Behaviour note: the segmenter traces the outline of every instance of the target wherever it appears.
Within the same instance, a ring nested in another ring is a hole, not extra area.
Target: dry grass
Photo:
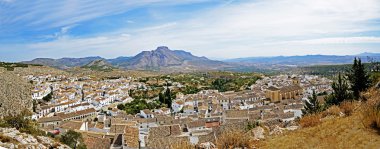
[[[238,130],[234,130],[232,131],[228,131],[224,132],[217,138],[216,143],[217,148],[224,149],[245,148],[255,148],[255,143],[256,143],[253,138],[249,135],[246,134],[242,131]]]
[[[363,120],[363,124],[367,127],[371,127],[377,129],[379,132],[380,134],[380,91],[373,89],[369,91],[371,93],[367,95],[367,101],[364,105],[363,111],[361,112]]]
[[[322,114],[322,117],[333,116],[339,117],[341,113],[341,110],[338,106],[334,105],[330,107],[325,111],[324,111],[320,114]]]
[[[10,137],[2,135],[1,133],[0,135],[0,142],[7,143],[18,143],[18,141]]]
[[[371,128],[375,127],[380,130],[380,90],[371,89],[366,95],[367,102],[363,103],[357,102],[349,102],[340,104],[340,108],[336,106],[331,107],[320,115],[324,116],[333,115],[339,115],[340,111],[346,114],[346,117],[337,117],[329,119],[325,119],[321,122],[313,127],[304,127],[298,130],[284,134],[280,136],[275,136],[260,143],[261,148],[280,148],[284,149],[291,148],[307,148],[330,149],[338,149],[343,148],[348,149],[367,148],[371,149],[374,148],[379,148],[380,144],[380,138],[379,131],[375,131]],[[303,125],[312,126],[316,122],[317,116],[303,117],[304,123]]]
[[[307,115],[301,118],[299,122],[300,126],[304,128],[309,127],[313,127],[321,123],[321,114],[314,114],[310,115]]]
[[[261,144],[262,148],[280,148],[284,149],[291,148],[308,148],[331,149],[338,149],[343,148],[347,149],[354,148],[378,148],[380,145],[380,136],[376,133],[372,131],[368,131],[361,122],[361,117],[357,114],[353,113],[353,115],[347,117],[341,118],[329,119],[318,125],[314,127],[303,128],[293,132],[290,132],[281,136],[272,138],[267,140]]]
[[[339,105],[339,106],[342,111],[346,116],[350,116],[353,112],[356,106],[355,107],[356,103],[355,102],[347,101],[344,102]]]
[[[191,142],[185,141],[180,141],[182,142],[178,142],[171,144],[171,147],[169,148],[174,149],[194,149],[195,146],[190,143]]]

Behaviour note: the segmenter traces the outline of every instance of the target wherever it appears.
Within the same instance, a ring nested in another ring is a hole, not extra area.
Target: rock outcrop
[[[35,149],[33,148],[42,149],[54,148],[63,149],[68,149],[71,148],[67,146],[55,141],[52,139],[47,137],[41,136],[39,136],[35,137],[29,134],[24,133],[20,133],[19,131],[14,128],[0,128],[0,147],[9,148],[9,149],[20,148],[26,148]]]

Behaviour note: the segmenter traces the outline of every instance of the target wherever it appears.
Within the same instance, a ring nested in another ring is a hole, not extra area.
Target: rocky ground
[[[23,110],[31,110],[32,108],[32,104],[31,91],[32,85],[25,80],[18,76],[12,72],[4,71],[6,72],[0,72],[0,118],[5,116],[12,115],[16,115],[20,114]]]
[[[38,149],[45,149],[53,147],[53,148],[64,149],[68,149],[71,148],[58,142],[48,137],[42,136],[37,136],[35,137],[29,134],[24,133],[20,133],[19,131],[14,128],[0,128],[0,147],[8,148],[10,149],[17,148]]]

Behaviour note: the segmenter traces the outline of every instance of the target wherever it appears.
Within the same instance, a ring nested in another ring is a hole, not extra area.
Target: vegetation
[[[68,130],[65,134],[61,136],[60,141],[65,144],[72,148],[85,149],[86,149],[86,145],[84,143],[82,135],[78,132],[72,130]]]
[[[6,68],[6,70],[11,71],[15,70],[13,69],[17,67],[21,67],[36,66],[41,66],[43,65],[34,64],[30,64],[16,63],[4,62],[0,62],[0,67],[2,67]]]
[[[326,104],[329,106],[334,105],[338,105],[345,100],[350,99],[351,97],[351,95],[349,91],[349,87],[347,82],[343,76],[339,73],[338,78],[338,80],[333,82],[332,87],[333,89],[333,93],[326,97]]]
[[[303,115],[310,114],[312,114],[320,112],[322,109],[322,107],[317,98],[317,95],[314,90],[312,96],[307,99],[310,101],[305,101],[304,111],[303,109],[302,111]]]
[[[51,101],[53,93],[54,92],[50,92],[50,93],[41,99],[46,102],[47,102]]]
[[[359,99],[360,93],[361,92],[366,90],[370,85],[371,84],[369,76],[366,71],[364,66],[361,62],[361,59],[356,59],[355,57],[354,62],[354,63],[348,73],[348,80],[349,80],[351,85],[350,89],[353,91],[353,95],[354,99]]]
[[[2,119],[0,119],[0,127],[6,127],[15,128],[21,132],[30,134],[36,136],[40,135],[44,135],[46,134],[42,131],[38,129],[38,124],[34,121],[26,117],[32,116],[31,115],[31,113],[29,111],[25,110],[19,115],[13,116],[7,116]]]
[[[150,102],[145,101],[147,100],[140,99],[136,99],[128,103],[124,104],[120,104],[116,107],[120,110],[124,110],[129,114],[136,114],[140,112],[140,110],[149,109],[156,109],[161,107],[160,103],[155,100],[154,100]]]
[[[299,122],[300,126],[304,128],[307,127],[312,127],[317,125],[321,123],[321,115],[316,113],[317,114],[312,114],[306,115],[301,118]]]
[[[255,144],[254,139],[250,136],[245,134],[243,131],[239,130],[233,130],[229,131],[225,131],[217,138],[216,143],[217,148],[226,149],[245,148],[255,148]]]
[[[376,89],[372,89],[368,92],[370,93],[366,98],[368,99],[364,106],[367,107],[361,112],[363,119],[363,124],[367,127],[376,129],[379,133],[380,131],[380,91]]]

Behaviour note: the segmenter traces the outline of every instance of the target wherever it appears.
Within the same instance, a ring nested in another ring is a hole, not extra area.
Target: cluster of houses
[[[36,90],[37,94],[35,100],[40,100],[40,95],[51,94],[54,98],[45,105],[38,105],[33,116],[44,130],[56,134],[63,133],[71,129],[82,133],[86,144],[88,148],[137,148],[141,147],[154,148],[164,148],[176,142],[186,141],[192,144],[212,143],[224,128],[230,126],[239,126],[244,127],[249,123],[260,123],[272,130],[278,127],[296,127],[293,122],[297,117],[301,117],[304,101],[314,91],[318,93],[327,93],[331,92],[330,80],[316,76],[300,75],[281,75],[277,76],[266,77],[258,81],[250,87],[252,89],[239,92],[219,92],[215,90],[203,90],[195,94],[186,94],[178,93],[170,108],[146,109],[135,115],[129,115],[115,108],[104,108],[111,104],[132,101],[128,94],[129,89],[142,88],[147,88],[146,84],[139,82],[134,82],[132,78],[123,78],[111,80],[101,80],[96,81],[89,78],[72,78],[62,76],[58,78],[27,76],[27,79],[35,81]]]

